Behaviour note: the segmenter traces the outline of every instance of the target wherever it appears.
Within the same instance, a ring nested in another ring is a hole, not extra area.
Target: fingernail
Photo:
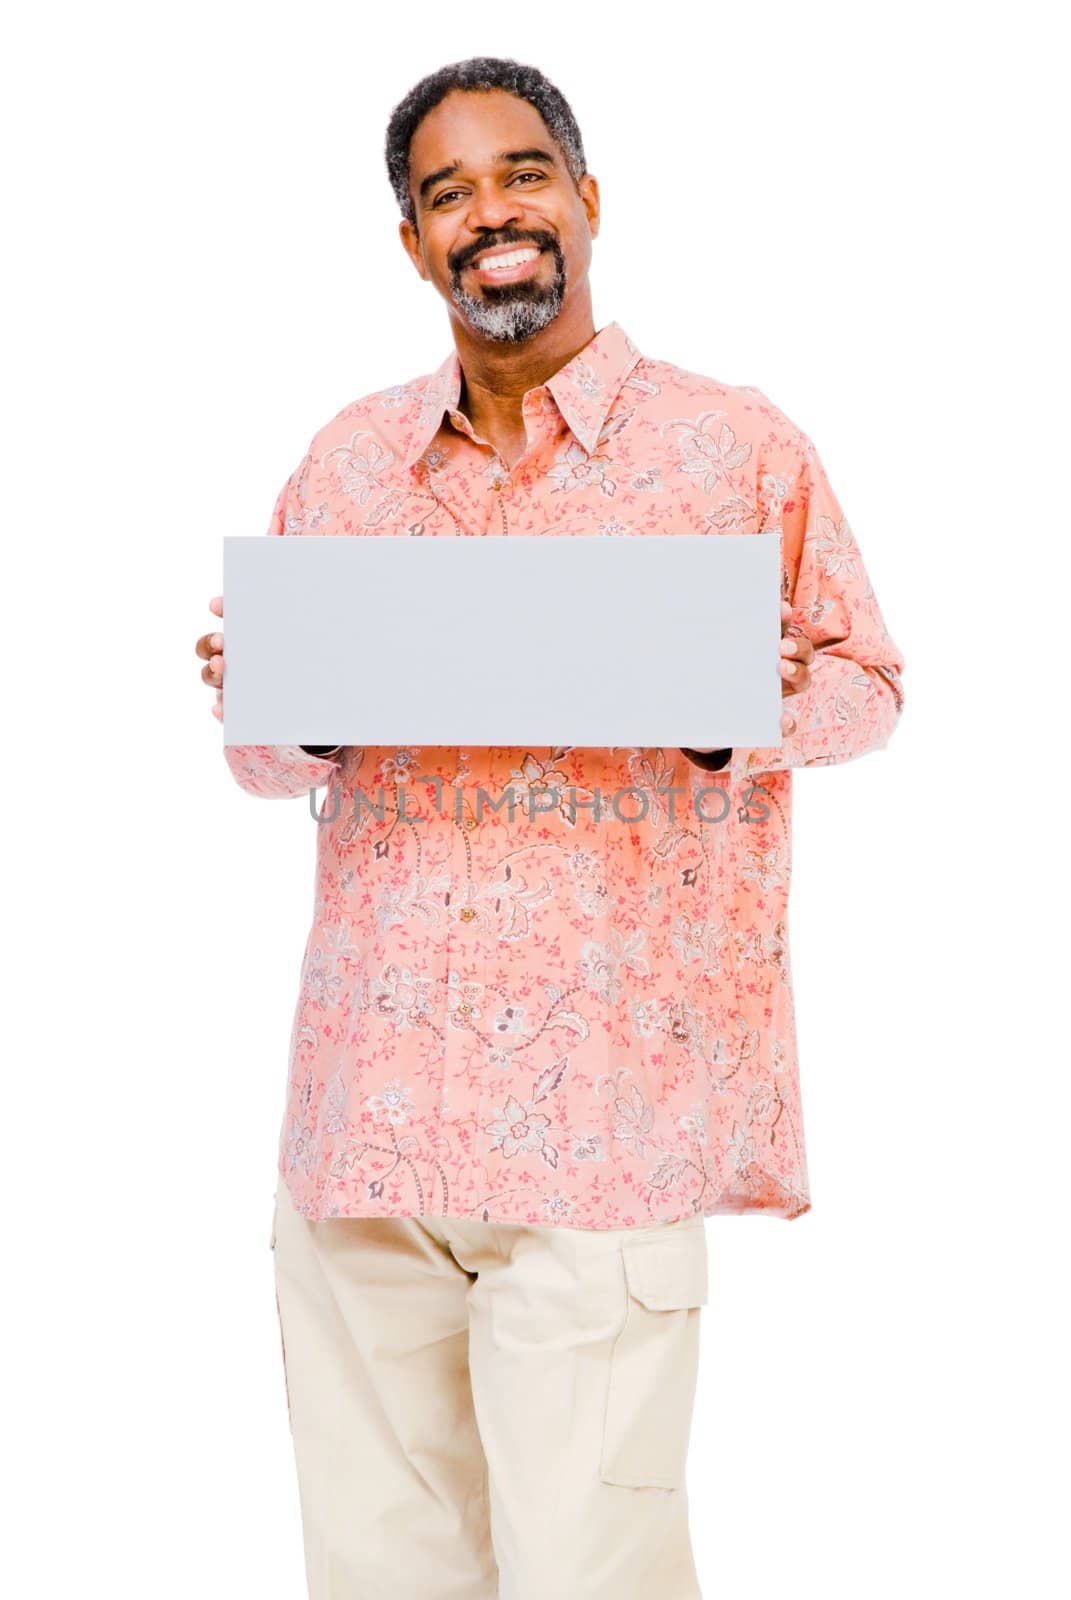
[[[210,641],[210,645],[212,649],[218,651],[222,649],[223,643],[223,639],[222,635],[217,633],[212,635]]]

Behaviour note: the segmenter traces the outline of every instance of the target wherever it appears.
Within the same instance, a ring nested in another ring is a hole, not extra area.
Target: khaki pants
[[[290,1427],[295,1452],[310,1600],[688,1600],[701,1597],[689,1539],[685,1468],[698,1365],[700,1308],[708,1298],[704,1218],[611,1231],[491,1223],[456,1218],[303,1218],[279,1179],[271,1238]]]

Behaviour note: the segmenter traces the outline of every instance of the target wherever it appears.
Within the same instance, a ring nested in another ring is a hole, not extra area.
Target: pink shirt
[[[857,544],[810,439],[756,387],[728,385],[643,355],[615,322],[522,402],[528,448],[511,471],[457,409],[462,371],[455,351],[433,373],[356,400],[319,431],[277,500],[270,535],[422,537],[755,532],[783,529],[783,593],[816,649],[810,689],[784,702],[796,725],[780,747],[735,750],[725,772],[704,771],[670,748],[344,747],[333,760],[308,756],[298,747],[224,746],[231,773],[251,795],[294,798],[327,784],[317,839],[316,893],[294,1018],[277,1168],[305,1216],[424,1215],[600,1229],[750,1210],[793,1219],[810,1209],[786,923],[791,867],[792,768],[846,761],[885,746],[902,712],[901,654],[887,632]],[[517,639],[518,649],[562,649],[549,624],[543,637]],[[408,627],[404,594],[393,598],[400,649]],[[611,671],[572,640],[580,670]],[[479,616],[460,612],[457,628],[479,628]]]

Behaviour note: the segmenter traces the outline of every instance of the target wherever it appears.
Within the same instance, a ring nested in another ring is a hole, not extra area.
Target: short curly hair
[[[389,180],[403,215],[416,227],[416,216],[409,185],[409,158],[412,138],[425,116],[453,90],[482,91],[503,90],[525,100],[537,110],[562,153],[575,185],[586,172],[586,161],[580,131],[571,107],[558,89],[538,69],[507,58],[477,57],[446,65],[419,81],[392,110],[386,133],[385,156]]]

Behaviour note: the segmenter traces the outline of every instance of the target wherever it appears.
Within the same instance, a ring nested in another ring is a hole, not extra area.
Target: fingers
[[[793,672],[784,673],[784,668],[792,669],[795,664],[810,666],[814,659],[814,647],[810,640],[802,635],[785,635],[781,642],[781,651],[783,675],[791,676]]]
[[[202,680],[218,688],[222,686],[224,637],[222,632],[213,632],[202,636],[196,641],[195,654],[207,663],[201,674]],[[223,614],[223,596],[216,596],[209,600],[209,610],[221,618]]]
[[[201,673],[202,681],[221,687],[224,667],[223,644],[223,637],[220,633],[204,636],[197,641],[196,655],[207,662]]]
[[[223,647],[223,633],[215,632],[201,636],[196,645],[196,653],[203,658],[207,658],[221,651]]]
[[[795,695],[803,692],[810,686],[811,680],[809,668],[806,664],[783,660],[780,662],[782,696]]]
[[[815,654],[812,642],[792,624],[787,624],[781,642],[780,672],[782,680],[782,695],[802,693],[810,684],[810,667],[814,660]],[[782,602],[783,617],[786,609],[786,603]],[[792,608],[787,607],[790,614]]]
[[[206,662],[201,671],[201,680],[216,689],[212,713],[216,720],[223,722],[222,686],[224,667],[224,635],[217,631],[202,636],[197,640],[195,648],[196,656]],[[216,595],[209,600],[209,609],[215,616],[223,618],[223,595]]]
[[[223,651],[223,635],[220,631],[201,636],[198,640],[195,647],[197,655],[203,659],[208,659]],[[222,616],[223,608],[223,596],[218,596],[209,601],[209,609],[218,616]]]
[[[216,698],[212,710],[217,720],[222,720],[222,687],[224,667],[224,637],[222,632],[213,632],[202,636],[196,641],[195,654],[206,663],[201,670],[201,680],[216,689]],[[209,602],[209,608],[216,616],[223,617],[223,596],[215,596]]]

